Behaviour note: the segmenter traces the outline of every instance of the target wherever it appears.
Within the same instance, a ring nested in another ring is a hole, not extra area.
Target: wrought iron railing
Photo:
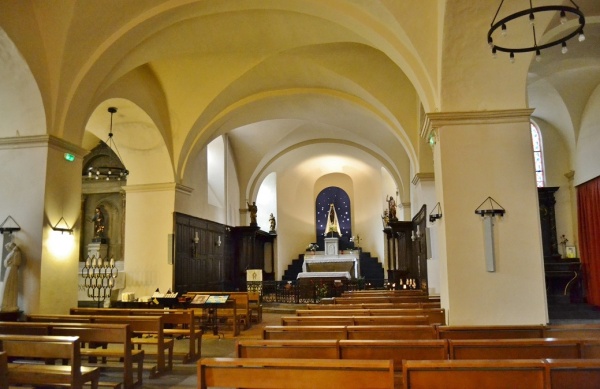
[[[385,280],[378,279],[375,283],[360,277],[360,279],[346,281],[305,279],[290,281],[267,281],[247,282],[247,290],[261,292],[263,302],[296,304],[317,303],[324,299],[339,297],[346,291],[368,289],[383,289],[387,288],[388,284]]]

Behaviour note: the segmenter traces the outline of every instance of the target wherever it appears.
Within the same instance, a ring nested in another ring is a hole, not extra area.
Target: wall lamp
[[[222,243],[221,238],[222,237],[218,236],[216,242],[216,246],[219,247],[220,247]]]
[[[429,221],[432,223],[441,218],[442,218],[442,214],[441,207],[440,203],[438,202],[429,215]]]
[[[15,231],[19,231],[21,229],[17,222],[9,215],[3,222],[0,226],[0,233],[4,233],[7,232],[10,234]]]
[[[70,234],[74,233],[73,232],[73,228],[70,228],[67,223],[63,217],[61,217],[57,223],[55,224],[57,225],[52,226],[52,229],[55,231],[60,231],[61,233],[62,234],[66,232],[67,232]],[[59,224],[61,224],[61,220],[65,227],[59,227]]]

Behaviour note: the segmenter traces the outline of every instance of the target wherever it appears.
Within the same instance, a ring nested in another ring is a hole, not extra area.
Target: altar
[[[353,254],[343,254],[339,255],[323,255],[305,256],[302,271],[308,274],[301,277],[315,276],[317,277],[320,275],[314,273],[348,273],[352,279],[360,278],[360,267],[358,258]]]

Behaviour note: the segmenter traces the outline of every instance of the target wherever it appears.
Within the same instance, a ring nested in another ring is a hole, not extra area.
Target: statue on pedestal
[[[330,208],[328,214],[327,224],[325,229],[324,236],[339,237],[340,232],[338,219],[334,205],[335,204],[330,204]]]
[[[250,222],[250,226],[257,226],[257,219],[256,221],[257,213],[257,207],[255,202],[254,202],[251,204],[247,203],[249,212],[250,212],[251,221]]]
[[[5,245],[8,252],[4,260],[4,265],[6,269],[1,296],[2,300],[0,308],[0,312],[14,312],[19,311],[18,302],[18,269],[21,263],[21,252],[19,248],[15,243],[11,241]]]
[[[396,221],[398,220],[396,216],[396,203],[393,197],[394,196],[387,196],[386,199],[387,203],[388,201],[389,215],[389,220],[392,221]]]
[[[91,220],[92,220],[94,227],[94,231],[93,242],[99,242],[103,243],[106,239],[106,222],[104,214],[100,207],[96,207],[95,210],[94,215]]]
[[[276,221],[274,215],[273,217],[273,213],[271,213],[269,218],[270,226],[270,233],[275,233]]]

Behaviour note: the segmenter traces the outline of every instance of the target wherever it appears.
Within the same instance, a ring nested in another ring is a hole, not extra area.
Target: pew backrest
[[[393,365],[391,360],[373,360],[297,359],[259,358],[203,358],[198,363],[198,385],[200,389],[211,387],[276,388],[283,388],[296,389],[313,387],[317,386],[324,389],[343,389],[383,388],[390,389],[394,387],[393,374]]]
[[[576,340],[560,339],[478,339],[474,340],[456,339],[449,339],[449,358],[457,360],[460,359],[472,360],[477,359],[542,359],[546,358],[565,359],[574,359],[581,358],[581,349],[580,344]]]
[[[430,339],[437,339],[437,335],[435,327],[431,325],[365,325],[361,326],[346,326],[347,335],[347,339],[352,340],[358,340],[362,339],[369,340],[407,340]]]
[[[346,326],[265,326],[263,329],[263,339],[304,339],[308,340],[327,339],[331,339],[338,340],[347,338],[347,333]]]
[[[444,340],[339,340],[339,346],[341,359],[392,359],[394,362],[394,369],[397,371],[402,371],[402,362],[405,360],[448,360],[448,343]]]
[[[540,325],[525,325],[503,326],[442,326],[437,326],[438,336],[441,339],[511,339],[534,338],[544,338],[544,326]]]
[[[264,340],[247,339],[236,341],[236,356],[239,358],[304,358],[327,359],[339,359],[339,348],[337,340]]]
[[[508,388],[515,389],[547,389],[545,365],[544,360],[537,360],[425,360],[421,361],[415,360],[408,360],[403,363],[403,388],[435,388],[458,389],[504,389]]]

